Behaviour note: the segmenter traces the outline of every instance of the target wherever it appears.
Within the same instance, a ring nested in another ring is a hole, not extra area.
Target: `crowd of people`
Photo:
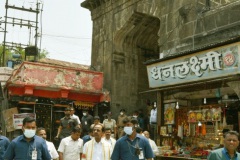
[[[108,112],[101,124],[99,116],[93,116],[89,114],[87,110],[84,110],[81,122],[78,116],[74,114],[74,108],[69,107],[64,110],[65,116],[61,119],[57,134],[55,138],[60,141],[59,145],[55,147],[53,143],[46,140],[47,138],[47,134],[45,129],[41,127],[37,127],[36,120],[31,117],[24,118],[22,128],[23,134],[17,137],[10,142],[8,138],[4,136],[0,135],[0,160],[81,160],[146,160],[152,160],[159,154],[159,150],[154,140],[150,138],[151,127],[149,126],[148,130],[144,129],[145,125],[144,118],[140,119],[138,117],[140,112],[136,111],[131,116],[127,116],[124,109],[121,109],[117,121],[112,118],[112,113]],[[224,134],[224,147],[211,152],[208,157],[209,160],[224,159],[240,159],[240,155],[236,150],[239,144],[239,134],[235,131],[229,131]],[[153,108],[150,115],[156,115],[155,110],[157,108]],[[154,118],[152,118],[153,123],[147,123],[151,125],[155,125]],[[155,126],[153,126],[153,131]]]
[[[92,160],[123,159],[125,158],[130,159],[140,159],[144,158],[151,159],[154,157],[153,151],[149,142],[150,140],[137,133],[136,128],[147,128],[148,122],[144,122],[146,121],[141,110],[133,112],[132,116],[127,116],[125,110],[121,109],[116,120],[112,118],[112,114],[110,111],[103,115],[104,119],[101,121],[99,116],[93,116],[89,114],[88,110],[83,110],[83,115],[81,119],[76,115],[73,107],[67,107],[64,112],[65,116],[60,119],[60,122],[55,139],[60,143],[57,145],[47,141],[47,132],[45,128],[37,127],[35,118],[27,117],[24,119],[22,128],[23,134],[14,139],[10,142],[8,138],[3,136],[0,137],[1,143],[0,159],[9,160],[17,159],[28,160],[38,159],[65,160]],[[122,154],[121,148],[126,149],[126,144],[117,143],[117,141],[126,135],[132,138],[126,141],[130,152],[127,154]],[[115,151],[114,148],[120,148]]]

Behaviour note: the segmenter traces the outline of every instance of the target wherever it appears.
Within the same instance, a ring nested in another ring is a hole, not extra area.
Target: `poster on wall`
[[[164,105],[164,124],[166,125],[171,124],[175,124],[175,108],[176,104],[174,103],[167,103],[165,104]]]
[[[173,130],[172,125],[168,125],[167,128],[167,132],[168,134],[172,134],[173,132]]]
[[[167,134],[167,126],[161,126],[160,135],[164,135],[163,136]]]
[[[23,113],[21,114],[13,114],[13,121],[14,129],[22,129],[22,127],[23,123],[22,123],[24,118],[28,117],[32,117],[32,118],[36,119],[36,114],[34,113]]]

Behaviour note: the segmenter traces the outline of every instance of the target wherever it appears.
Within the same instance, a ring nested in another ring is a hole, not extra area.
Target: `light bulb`
[[[176,109],[179,109],[179,103],[177,101],[176,105]]]
[[[199,120],[198,125],[198,126],[202,126],[202,124]]]
[[[204,104],[208,103],[207,102],[205,97],[204,100]]]

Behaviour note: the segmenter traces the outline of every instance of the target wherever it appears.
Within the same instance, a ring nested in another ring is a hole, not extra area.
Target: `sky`
[[[90,65],[91,61],[92,23],[91,18],[90,11],[86,9],[81,7],[80,4],[85,0],[38,0],[41,4],[40,7],[43,11],[39,15],[39,27],[38,34],[42,36],[38,40],[38,47],[45,50],[49,52],[47,58],[55,59],[70,62],[82,64],[86,65]],[[7,34],[6,41],[24,44],[35,44],[34,34],[35,36],[35,28],[30,29],[27,27],[21,27],[18,25],[13,26],[9,23],[7,26]],[[35,21],[36,19],[36,15],[35,13],[20,11],[13,9],[8,9],[8,17],[12,17],[21,19],[25,19]],[[31,8],[36,9],[36,4],[37,0],[12,0],[8,0],[8,4],[12,6],[14,5],[17,7]],[[1,21],[5,20],[5,6],[6,0],[0,0],[0,13]],[[0,24],[0,39],[2,44],[4,39],[3,32],[4,24]],[[15,20],[15,24],[16,22],[20,23],[20,21]],[[13,20],[8,19],[8,23]]]

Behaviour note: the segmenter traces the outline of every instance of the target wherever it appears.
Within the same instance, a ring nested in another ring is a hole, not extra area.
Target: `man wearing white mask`
[[[88,113],[88,110],[83,110],[83,116],[81,120],[82,135],[83,136],[88,135],[90,127],[93,123],[94,119],[93,120],[93,116]]]
[[[117,140],[113,152],[111,156],[111,160],[120,160],[118,159],[125,160],[146,160],[144,159],[151,160],[154,156],[154,155],[148,140],[144,137],[136,133],[135,125],[137,124],[137,119],[128,117],[124,119],[124,131],[126,134],[126,135]]]
[[[23,125],[22,127],[23,135],[21,135],[12,140],[12,141],[9,146],[4,155],[4,160],[11,160],[15,159],[24,160],[51,160],[51,157],[48,151],[48,149],[46,143],[44,139],[40,137],[35,135],[37,127],[36,124],[36,120],[31,117],[27,117],[23,119]]]

